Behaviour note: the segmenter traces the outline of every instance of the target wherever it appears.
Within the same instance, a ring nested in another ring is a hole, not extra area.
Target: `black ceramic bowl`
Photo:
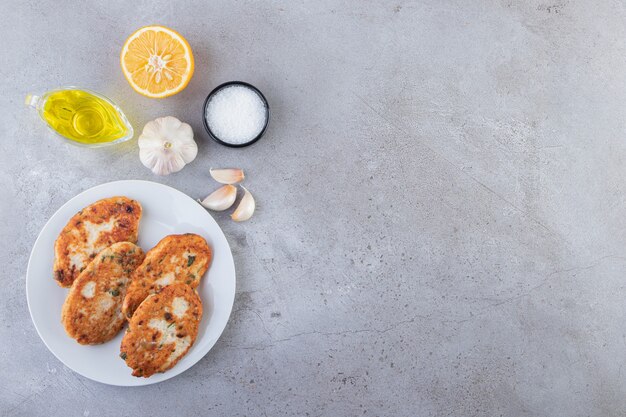
[[[270,107],[264,95],[254,86],[245,82],[239,81],[229,81],[218,86],[210,92],[204,102],[202,119],[206,131],[212,139],[221,144],[228,147],[239,148],[251,145],[259,140],[264,134],[268,126],[270,117]],[[246,87],[258,94],[264,104],[266,111],[266,117],[264,126],[258,135],[248,142],[240,144],[234,144],[223,141],[213,133],[207,121],[206,112],[208,104],[211,99],[216,93],[222,89],[231,86],[241,86]]]

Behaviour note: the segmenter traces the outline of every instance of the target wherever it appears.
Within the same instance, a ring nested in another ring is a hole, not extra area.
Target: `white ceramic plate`
[[[145,181],[130,180],[106,183],[82,192],[62,206],[50,219],[39,234],[31,253],[26,276],[26,286],[28,305],[33,322],[42,340],[53,354],[68,367],[89,379],[108,384],[122,386],[135,386],[152,384],[171,378],[188,369],[208,353],[225,328],[232,309],[235,293],[235,269],[230,247],[221,229],[208,212],[192,199],[179,191],[161,184]],[[119,356],[119,348],[123,333],[105,344],[93,346],[82,346],[67,336],[61,323],[61,310],[68,290],[58,286],[53,278],[54,242],[59,233],[73,215],[84,207],[100,199],[122,195],[139,201],[144,209],[139,229],[139,245],[146,251],[153,247],[160,239],[170,234],[195,233],[204,237],[213,250],[213,260],[198,289],[203,302],[204,312],[195,344],[184,358],[173,368],[162,374],[156,374],[148,378],[131,377],[131,370]]]

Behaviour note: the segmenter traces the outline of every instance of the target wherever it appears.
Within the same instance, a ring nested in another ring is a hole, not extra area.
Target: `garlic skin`
[[[245,175],[242,169],[226,168],[228,169],[216,169],[210,168],[210,175],[218,182],[224,184],[233,184],[238,183],[244,180]]]
[[[146,124],[138,140],[138,145],[140,150],[139,155],[142,164],[148,168],[156,175],[168,175],[172,173],[180,171],[185,165],[193,161],[197,157],[198,148],[196,143],[193,138],[193,132],[191,126],[182,122],[174,117],[168,116],[166,117],[158,118]]]
[[[245,221],[251,218],[255,210],[255,201],[252,195],[245,187],[241,186],[244,191],[244,195],[236,209],[231,215],[231,219],[237,222]]]
[[[231,185],[224,185],[212,193],[203,200],[198,200],[202,206],[208,209],[215,211],[222,211],[227,209],[232,206],[236,199],[237,190],[235,186]]]

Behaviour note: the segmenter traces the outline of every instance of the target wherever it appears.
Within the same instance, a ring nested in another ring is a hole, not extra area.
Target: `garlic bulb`
[[[179,171],[187,164],[193,161],[197,155],[198,149],[193,137],[193,132],[190,126],[174,117],[169,116],[156,119],[147,123],[144,127],[143,131],[138,140],[138,145],[140,149],[140,159],[144,166],[152,170],[155,175],[167,175]]]
[[[231,185],[224,185],[217,190],[212,193],[203,200],[198,200],[202,206],[208,209],[216,211],[222,211],[228,209],[235,202],[236,196],[237,191],[235,186]]]
[[[238,222],[245,221],[251,218],[255,210],[255,201],[252,195],[245,187],[241,186],[244,191],[244,195],[239,204],[231,216],[231,219]]]

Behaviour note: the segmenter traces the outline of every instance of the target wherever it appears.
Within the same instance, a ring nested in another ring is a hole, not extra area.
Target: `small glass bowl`
[[[218,143],[227,147],[238,148],[249,146],[258,141],[264,134],[268,127],[270,116],[270,107],[265,97],[259,89],[248,83],[240,81],[229,81],[218,86],[209,93],[204,102],[202,119],[205,129],[211,138]],[[215,94],[226,87],[230,87],[232,86],[243,86],[255,92],[261,99],[266,110],[266,116],[264,126],[258,135],[248,142],[237,144],[229,143],[222,140],[216,135],[211,130],[206,117],[207,107],[210,101]]]
[[[28,94],[25,100],[26,105],[37,110],[40,117],[51,131],[58,137],[71,144],[78,147],[97,148],[104,147],[125,142],[133,138],[134,134],[134,130],[123,111],[119,107],[116,103],[107,97],[101,94],[89,89],[73,86],[66,86],[50,90],[40,96],[33,94]],[[67,90],[76,90],[88,93],[101,99],[109,104],[115,109],[127,130],[125,135],[113,141],[96,143],[83,143],[64,136],[54,129],[46,120],[43,115],[45,102],[52,93]]]

